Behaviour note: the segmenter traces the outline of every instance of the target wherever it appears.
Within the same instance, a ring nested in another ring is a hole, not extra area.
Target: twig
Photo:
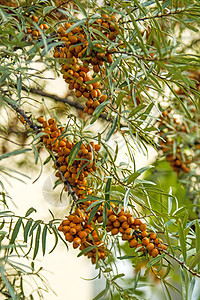
[[[20,108],[16,105],[10,101],[6,100],[7,104],[11,106],[15,112],[16,112],[22,116],[26,122],[27,123],[29,124],[30,128],[32,128],[37,135],[40,131],[41,133],[41,128],[38,127],[31,119],[31,117],[27,116],[27,114]],[[60,165],[58,161],[55,158],[52,152],[49,150],[51,153],[52,158],[57,167],[58,170],[61,176],[61,178],[69,194],[72,197],[73,201],[71,209],[72,210],[75,204],[78,200],[78,198],[74,191],[73,191],[72,187],[68,181],[67,181],[62,172],[60,169]]]
[[[184,268],[194,276],[198,277],[199,278],[200,278],[200,274],[197,272],[192,270],[182,261],[181,261],[170,253],[163,249],[161,250],[167,255],[173,259],[180,265]]]

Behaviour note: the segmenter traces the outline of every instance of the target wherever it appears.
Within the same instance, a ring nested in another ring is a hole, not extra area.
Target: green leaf
[[[127,185],[128,185],[133,182],[134,182],[137,177],[141,175],[141,173],[137,172],[136,172],[132,174],[126,178]]]
[[[32,151],[32,149],[18,149],[20,150],[15,150],[11,152],[5,153],[0,156],[0,160],[13,156],[21,154],[27,152]]]
[[[121,273],[116,275],[110,280],[113,281],[114,281],[118,279],[119,278],[121,278],[125,276],[125,274],[123,273]]]
[[[46,248],[46,244],[47,230],[48,228],[46,224],[45,225],[43,229],[42,236],[42,247],[43,257],[45,254]]]
[[[199,264],[200,258],[200,251],[197,253],[196,254],[192,259],[189,265],[189,268],[192,269],[198,264]]]
[[[43,15],[49,14],[48,13],[56,8],[55,6],[45,6],[43,10]]]
[[[30,231],[29,235],[30,237],[33,233],[33,232],[42,221],[43,220],[39,220],[35,221],[35,222],[32,227]]]
[[[179,237],[180,245],[181,247],[184,260],[186,263],[187,255],[186,242],[185,235],[182,223],[182,222],[179,218],[178,223]]]
[[[196,220],[195,226],[196,238],[195,242],[196,246],[196,252],[199,253],[200,249],[200,225],[198,220]],[[200,261],[199,259],[198,268],[198,273],[200,270]]]
[[[21,73],[20,75],[17,79],[17,90],[19,101],[21,101],[21,96],[22,82],[22,78]]]
[[[105,229],[107,222],[107,204],[105,201],[103,208],[103,226]]]
[[[77,256],[78,257],[79,257],[85,254],[86,253],[87,253],[92,250],[96,248],[95,246],[90,246],[86,248],[81,251]]]
[[[111,177],[109,178],[108,179],[106,183],[105,192],[105,200],[107,200],[108,201],[110,197],[110,191],[112,178]]]
[[[164,253],[160,255],[159,255],[156,257],[152,259],[147,263],[146,267],[147,269],[159,262],[165,255]]]
[[[57,229],[56,230],[53,226],[52,228],[55,238],[55,242],[53,247],[49,253],[49,254],[53,252],[56,247],[58,242],[58,238]]]
[[[33,222],[33,220],[31,217],[27,222],[24,229],[24,242],[27,242],[28,238],[28,234],[30,229]]]
[[[52,157],[50,156],[48,157],[47,157],[43,164],[44,165],[45,165],[50,161]]]
[[[21,224],[22,224],[22,218],[19,218],[14,227],[10,241],[10,244],[14,244],[16,238],[19,232]]]
[[[107,134],[105,139],[106,143],[110,138],[114,132],[117,126],[118,119],[118,115],[116,115],[114,119],[110,129]]]
[[[93,124],[99,117],[103,111],[105,107],[109,104],[110,104],[110,101],[108,100],[103,102],[95,109],[95,110],[93,114],[93,117],[90,123],[91,124]]]
[[[25,217],[28,217],[31,213],[36,212],[38,211],[34,208],[32,207],[28,209],[25,215]]]
[[[101,205],[101,204],[102,203],[98,204],[94,207],[90,213],[88,223],[90,224],[94,216],[98,210]]]
[[[13,300],[17,300],[17,295],[16,297],[15,292],[12,285],[11,284],[8,280],[5,274],[3,265],[1,263],[0,268],[0,270],[1,276],[9,292],[9,293]],[[7,296],[6,298],[8,299]]]
[[[102,298],[106,293],[106,289],[105,289],[101,291],[97,296],[92,299],[93,300],[105,299],[106,298]]]
[[[128,205],[130,193],[130,189],[129,187],[126,191],[124,198],[123,204],[124,206],[124,210],[126,210]]]
[[[41,226],[39,223],[39,227],[38,225],[35,241],[35,246],[34,248],[33,261],[36,257],[39,249],[40,239],[41,230]]]
[[[75,144],[71,150],[69,155],[68,166],[72,165],[76,158],[80,149],[82,142],[81,140]]]

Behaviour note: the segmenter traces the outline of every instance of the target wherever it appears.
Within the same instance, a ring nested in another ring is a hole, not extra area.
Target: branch
[[[8,100],[6,100],[7,104],[11,106],[16,113],[23,117],[25,121],[34,131],[37,135],[40,131],[41,133],[41,128],[38,127],[31,119],[31,117],[27,116],[27,114],[20,108],[12,102]],[[53,160],[57,167],[60,174],[65,187],[67,188],[69,194],[72,197],[73,201],[71,210],[76,202],[78,201],[78,197],[77,196],[73,190],[72,187],[66,179],[60,169],[60,165],[58,161],[55,158],[52,152],[53,151],[48,150],[51,154],[51,156]]]
[[[197,272],[192,270],[182,261],[181,261],[170,253],[163,249],[161,250],[167,255],[173,259],[180,265],[184,268],[194,276],[198,277],[199,278],[200,278],[200,274]]]
[[[56,95],[45,92],[40,89],[32,88],[29,89],[30,93],[31,93],[39,95],[58,101],[69,104],[71,106],[76,108],[77,109],[82,110],[84,109],[84,105],[76,101],[71,100],[68,98],[67,97],[63,98],[59,97]],[[145,142],[145,143],[157,148],[157,145],[151,140],[146,140],[139,132],[140,139]],[[102,113],[99,117],[99,118],[107,121],[108,122],[112,121],[110,117],[108,117],[106,113]],[[125,124],[120,124],[120,128],[125,126]],[[22,87],[22,89],[27,91],[26,89]],[[133,135],[135,136],[134,132]]]

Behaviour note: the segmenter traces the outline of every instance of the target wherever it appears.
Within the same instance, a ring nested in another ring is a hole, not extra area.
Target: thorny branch
[[[10,101],[6,100],[7,104],[11,106],[16,113],[23,117],[25,122],[33,129],[36,134],[38,134],[41,130],[31,119],[31,117],[27,116],[27,114],[20,108],[15,104]],[[58,161],[55,158],[53,154],[50,150],[48,150],[51,154],[51,156],[54,162],[55,163],[60,174],[63,182],[69,194],[72,197],[73,201],[71,211],[78,200],[78,198],[74,191],[73,191],[72,187],[66,179],[60,169],[60,165]]]

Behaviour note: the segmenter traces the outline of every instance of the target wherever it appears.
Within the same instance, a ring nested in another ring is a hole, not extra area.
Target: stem
[[[38,134],[40,131],[41,133],[41,128],[38,127],[31,119],[31,117],[27,116],[27,114],[20,108],[11,101],[7,100],[6,99],[7,104],[11,106],[16,113],[20,114],[20,116],[22,116],[27,124],[33,129],[36,134]],[[60,165],[58,161],[55,158],[52,152],[52,151],[48,150],[51,154],[53,160],[57,167],[60,174],[65,187],[67,188],[69,195],[71,195],[73,200],[72,206],[71,209],[72,210],[75,204],[78,200],[78,198],[74,191],[73,191],[72,187],[68,181],[67,181],[62,172],[60,169]]]
[[[184,268],[194,276],[195,276],[199,278],[200,278],[200,274],[197,272],[190,269],[185,263],[186,262],[184,262],[180,260],[176,257],[174,256],[170,253],[163,249],[162,251],[167,255],[173,259],[180,265]]]

